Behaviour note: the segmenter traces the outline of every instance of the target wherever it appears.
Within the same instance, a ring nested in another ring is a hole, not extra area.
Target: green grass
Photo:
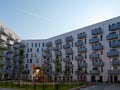
[[[26,84],[24,83],[25,84],[21,84],[21,88],[18,88],[18,84],[17,83],[7,82],[0,82],[0,87],[3,88],[12,88],[13,90],[13,88],[17,90],[26,90]],[[71,88],[79,87],[83,85],[87,85],[87,83],[71,84],[67,84],[61,83],[59,87],[60,87],[59,90],[67,90]],[[46,84],[46,89],[45,90],[55,90],[55,85],[53,84]],[[34,85],[32,84],[27,84],[27,90],[34,90]],[[37,84],[36,86],[36,90],[44,90],[42,88],[43,86],[43,84]]]

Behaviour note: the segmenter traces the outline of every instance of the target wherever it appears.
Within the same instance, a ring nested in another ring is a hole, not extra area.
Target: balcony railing
[[[78,70],[74,72],[78,75],[84,75],[85,73],[85,72],[81,70]]]
[[[83,45],[83,41],[82,40],[78,40],[80,41],[75,42],[75,46],[82,46]]]
[[[69,43],[65,43],[67,44],[63,45],[64,50],[65,49],[70,48],[70,44]]]
[[[74,65],[72,64],[68,64],[69,69],[70,68],[73,68]]]
[[[59,49],[59,47],[57,46],[53,48],[54,51],[58,51]]]
[[[112,70],[108,70],[108,75],[119,75],[120,74],[120,70],[114,69]]]
[[[115,49],[111,49],[108,53],[107,51],[107,55],[108,57],[112,57],[119,56],[119,51]]]
[[[109,25],[109,31],[113,31],[118,30],[120,29],[120,22],[117,23],[112,25]]]
[[[59,56],[63,56],[62,55],[61,51],[56,51],[55,54]]]
[[[104,62],[102,61],[98,61],[100,62],[93,62],[93,66],[96,67],[100,67],[104,66]]]
[[[107,40],[116,39],[118,38],[118,34],[115,32],[113,33],[109,33],[107,36]]]
[[[112,60],[112,65],[116,66],[120,66],[120,60]]]
[[[87,36],[87,34],[85,33],[81,33],[77,35],[78,40],[79,39],[86,38]]]
[[[65,62],[69,62],[70,61],[70,57],[65,57],[67,58],[63,58],[64,63]]]
[[[81,47],[83,48],[78,48],[78,53],[82,53],[87,52],[87,48],[85,47]]]
[[[100,71],[98,70],[91,70],[90,73],[92,75],[99,75],[100,73]]]
[[[51,49],[47,48],[45,49],[44,50],[45,54],[46,53],[50,52],[50,50]]]
[[[103,45],[101,44],[96,44],[98,45],[95,45],[91,48],[94,50],[102,50],[103,49]]]
[[[53,54],[50,53],[46,54],[47,59],[48,58],[51,58],[53,56],[51,55]]]
[[[97,37],[93,37],[89,40],[90,44],[94,43],[98,43],[99,42],[99,38]]]
[[[89,55],[89,58],[92,59],[98,59],[99,58],[99,54],[97,53],[93,53]]]
[[[47,48],[48,47],[51,47],[52,46],[52,42],[50,42],[46,43]]]
[[[68,42],[73,41],[73,36],[69,36],[65,38],[65,41]]]
[[[61,39],[57,39],[56,41],[55,39],[55,44],[61,44],[62,42],[62,40]]]
[[[81,62],[83,63],[79,63],[78,66],[79,68],[83,68],[87,67],[87,63],[85,62]]]
[[[83,60],[85,58],[81,55],[79,56],[75,56],[75,60],[78,61]]]
[[[71,49],[67,50],[66,51],[66,55],[70,55],[73,54],[73,50]]]
[[[101,34],[103,33],[103,29],[102,28],[99,28],[92,30],[92,35],[96,35]]]
[[[120,40],[116,40],[118,41],[112,42],[110,46],[113,48],[115,48],[120,47]]]

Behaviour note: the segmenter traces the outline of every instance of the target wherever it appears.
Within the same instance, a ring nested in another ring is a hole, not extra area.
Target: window
[[[39,48],[37,48],[37,52],[39,52]]]
[[[28,64],[26,64],[26,68],[28,68]]]
[[[102,42],[103,38],[102,35],[100,35],[100,39]]]
[[[72,48],[73,46],[73,41],[72,43]]]
[[[101,51],[101,55],[103,55],[103,51]]]
[[[40,44],[39,42],[39,46],[40,48]]]
[[[33,47],[33,42],[31,46]]]
[[[28,54],[26,54],[26,58],[28,58]]]
[[[27,59],[27,63],[29,63],[29,59]]]
[[[29,48],[28,47],[27,52],[29,52]]]
[[[44,43],[43,42],[42,47],[44,47]]]
[[[32,59],[30,59],[30,63],[32,63]]]
[[[36,63],[39,63],[39,60],[37,58]]]
[[[84,41],[86,45],[86,38]]]
[[[32,48],[30,48],[30,52],[32,52]]]
[[[35,47],[37,47],[37,43],[35,43]]]

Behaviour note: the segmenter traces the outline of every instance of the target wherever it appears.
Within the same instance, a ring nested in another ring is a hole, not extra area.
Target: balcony
[[[65,62],[69,62],[70,61],[70,57],[65,57],[67,58],[63,58],[64,63]]]
[[[79,39],[86,38],[87,36],[88,35],[84,32],[77,35],[78,40]]]
[[[48,47],[51,47],[52,46],[52,42],[50,42],[46,43],[47,48]]]
[[[110,47],[115,48],[120,47],[120,40],[118,40],[116,41],[111,43]]]
[[[61,39],[57,39],[56,41],[55,39],[55,44],[62,44],[62,40]]]
[[[75,45],[76,47],[81,46],[83,45],[83,41],[82,40],[78,40],[80,41],[75,42]]]
[[[0,34],[0,40],[5,41],[7,41],[7,39],[4,35]]]
[[[108,75],[119,75],[120,73],[120,71],[116,69],[112,69],[114,70],[108,70]]]
[[[99,38],[96,36],[94,37],[93,37],[89,40],[90,44],[94,43],[98,43],[99,42]]]
[[[73,41],[73,36],[69,36],[65,38],[65,41],[68,42]]]
[[[75,70],[75,74],[80,75],[84,75],[85,73],[85,72],[81,70],[77,70],[76,72]]]
[[[90,73],[92,75],[99,75],[100,73],[100,71],[98,70],[91,70]]]
[[[109,26],[109,31],[113,31],[118,30],[120,29],[120,22],[118,22],[118,23],[110,25]]]
[[[100,62],[93,62],[93,66],[96,67],[100,67],[104,66],[104,62],[102,61],[98,61]]]
[[[73,68],[74,65],[72,64],[68,64],[69,69],[70,68]]]
[[[107,40],[117,39],[118,38],[118,34],[115,32],[111,32],[113,33],[109,33],[107,36]]]
[[[51,69],[53,67],[51,65],[47,65],[46,68],[47,69]]]
[[[99,58],[99,54],[97,53],[93,53],[89,55],[89,58],[92,59],[98,59]]]
[[[48,58],[51,58],[53,56],[51,55],[53,54],[50,53],[46,54],[47,59]]]
[[[61,51],[57,51],[56,50],[55,55],[62,56],[62,55]]]
[[[44,50],[45,54],[46,53],[50,52],[50,50],[51,49],[47,48],[45,49]]]
[[[103,49],[103,45],[101,44],[96,44],[98,45],[93,45],[92,49],[95,51],[98,50],[102,50]]]
[[[92,35],[96,35],[104,33],[103,32],[102,28],[98,28],[93,30],[92,31]]]
[[[116,66],[120,66],[120,60],[112,60],[112,65]]]
[[[63,49],[65,49],[70,48],[70,44],[69,43],[65,43],[67,44],[63,45]]]
[[[78,48],[78,53],[82,53],[87,52],[87,48],[85,47],[81,47],[83,48]]]
[[[4,51],[1,56],[4,57],[6,57],[7,53],[7,51]]]
[[[111,49],[109,50],[111,51],[107,52],[107,56],[110,57],[114,57],[119,56],[119,51],[115,49]]]
[[[83,63],[79,63],[78,66],[79,68],[83,68],[87,67],[87,63],[85,62],[81,62]]]
[[[66,49],[66,55],[72,55],[73,54],[73,50],[72,49],[68,49],[67,51]]]
[[[57,46],[53,48],[54,51],[58,51],[59,49],[59,47]]]
[[[78,61],[83,60],[85,58],[81,55],[79,56],[75,56],[75,60]]]
[[[50,61],[48,60],[44,60],[45,65],[46,64],[50,64]]]
[[[1,60],[1,64],[5,65],[6,64],[7,64],[6,60]]]
[[[15,44],[13,47],[16,49],[19,49],[20,47],[20,45],[19,44]]]

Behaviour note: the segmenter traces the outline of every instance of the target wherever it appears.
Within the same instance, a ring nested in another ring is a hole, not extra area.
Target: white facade
[[[59,57],[62,68],[62,72],[60,73],[61,79],[61,80],[65,80],[64,73],[65,69],[65,65],[68,65],[70,69],[69,77],[68,81],[87,81],[108,82],[106,81],[113,82],[120,81],[120,17],[118,17],[105,21],[92,25],[82,28],[76,30],[60,35],[48,39],[42,40],[23,40],[24,43],[26,47],[25,48],[25,67],[27,63],[28,67],[25,68],[31,72],[29,73],[28,74],[30,80],[31,78],[33,73],[31,71],[31,65],[34,64],[38,64],[42,66],[44,59],[45,61],[44,65],[47,65],[47,71],[51,81],[55,80],[54,79],[55,64],[54,63],[55,57],[55,53],[59,52],[60,50],[61,54]],[[31,47],[33,51],[29,52],[27,51],[29,48],[29,51]],[[36,57],[31,57],[31,54],[38,56]],[[42,45],[44,42],[45,46],[43,47]],[[37,45],[35,48],[35,43],[37,43]],[[39,50],[37,53],[37,48],[39,48]],[[30,59],[32,59],[32,61],[30,64]],[[39,62],[36,63],[37,58]],[[78,71],[78,64],[80,68]],[[26,56],[28,53],[28,57]],[[49,61],[48,62],[48,63],[45,62]]]

